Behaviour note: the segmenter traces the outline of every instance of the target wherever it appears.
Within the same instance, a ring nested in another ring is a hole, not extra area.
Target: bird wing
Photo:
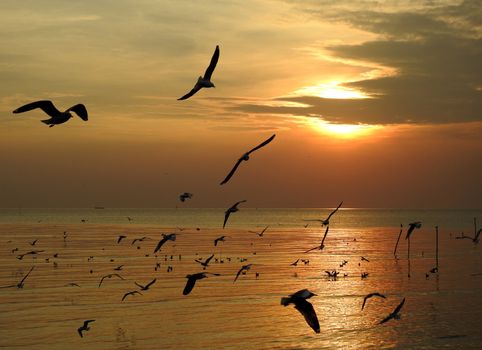
[[[343,202],[344,201],[342,201],[335,210],[332,211],[327,218],[326,221],[330,221],[328,220],[332,217],[331,216],[335,214],[341,206]]]
[[[157,245],[154,251],[154,253],[155,253],[160,250],[162,246],[168,239],[166,236],[162,238]]]
[[[397,315],[403,306],[405,302],[405,298],[403,298],[403,300],[401,302],[396,308],[393,312],[393,314],[392,312],[393,316]]]
[[[144,287],[147,289],[148,288],[155,283],[157,279],[156,278],[154,279]]]
[[[482,227],[477,233],[474,238],[474,241],[477,241],[478,240],[480,235],[482,231]]]
[[[102,277],[100,282],[98,286],[99,288],[103,282],[103,280],[109,276],[111,275],[107,275]]]
[[[76,113],[82,120],[87,121],[88,121],[88,113],[86,108],[85,105],[81,104],[76,104],[68,109],[67,111],[72,111]]]
[[[20,284],[24,284],[23,283],[32,271],[34,268],[34,266],[32,266],[32,267],[29,271],[23,278],[20,283]]]
[[[12,112],[16,114],[25,112],[38,108],[42,109],[45,113],[52,117],[58,116],[61,112],[57,109],[51,101],[47,100],[40,100],[42,101],[37,101],[21,106]]]
[[[191,292],[195,285],[197,278],[192,276],[188,278],[186,285],[183,291],[183,295],[187,295]]]
[[[244,266],[237,272],[235,279],[234,279],[233,283],[236,282],[236,281],[243,270],[245,269]]]
[[[322,249],[324,242],[327,236],[327,234],[329,230],[329,226],[327,226],[323,237],[320,245],[321,248],[319,249]]]
[[[125,279],[120,275],[116,273],[117,274],[113,274],[109,275],[112,276],[110,277],[115,276],[123,280]]]
[[[142,289],[145,289],[145,287],[141,285],[136,282],[134,282],[135,285]]]
[[[268,229],[269,225],[265,227],[259,235],[260,236],[262,236],[267,229]]]
[[[225,216],[223,225],[223,229],[224,229],[228,219],[231,213],[230,209],[229,211],[228,209],[225,213]]]
[[[213,72],[217,64],[219,57],[220,52],[219,50],[219,46],[217,45],[214,52],[209,65],[206,70],[203,78],[209,80],[210,80]]]
[[[196,83],[196,84],[192,90],[190,92],[179,98],[177,99],[179,100],[183,100],[187,99],[192,96],[201,89],[201,87],[200,85]]]
[[[83,328],[81,327],[78,328],[78,333],[82,339],[83,335],[82,332]]]
[[[366,303],[366,300],[372,295],[368,294],[370,295],[365,296],[362,304],[361,310],[363,310]]]
[[[88,324],[95,321],[96,320],[85,320],[83,326],[84,327],[88,327]]]
[[[214,254],[213,254],[205,260],[204,264],[207,265],[211,260],[214,256]]]
[[[238,160],[227,176],[226,175],[225,179],[219,184],[222,185],[228,182],[233,175],[236,171],[239,166],[243,160],[243,158],[239,158]]]
[[[320,246],[317,246],[315,247],[307,250],[303,253],[308,253],[309,252],[317,249],[321,249]]]
[[[268,144],[274,139],[276,135],[274,133],[271,137],[264,141],[260,144],[249,151],[247,153],[248,155],[262,147],[263,147]]]
[[[318,319],[315,311],[311,303],[307,301],[304,299],[300,299],[299,301],[297,300],[295,304],[295,308],[302,314],[305,319],[307,323],[316,333],[320,333],[320,327]]]
[[[218,238],[214,240],[214,246],[217,246],[217,244],[220,239],[221,238]]]

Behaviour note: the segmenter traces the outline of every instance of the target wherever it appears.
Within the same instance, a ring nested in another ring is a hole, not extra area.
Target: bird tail
[[[284,306],[286,306],[290,304],[291,300],[291,298],[289,297],[282,297],[281,300],[280,304]]]

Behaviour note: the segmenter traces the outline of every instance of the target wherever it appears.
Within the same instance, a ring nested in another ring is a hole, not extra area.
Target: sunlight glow
[[[295,94],[307,96],[306,95],[332,99],[361,99],[370,98],[370,96],[366,94],[361,91],[350,88],[339,86],[337,81],[333,81],[328,84],[319,84],[317,85],[304,87],[295,91]]]
[[[378,125],[354,124],[333,124],[320,119],[311,120],[309,124],[316,130],[324,134],[335,137],[340,138],[350,139],[369,136],[370,135],[377,130],[379,130],[383,127]]]

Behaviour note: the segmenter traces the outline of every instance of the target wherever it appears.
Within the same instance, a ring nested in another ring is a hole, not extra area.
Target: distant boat
[[[101,206],[94,206],[94,209],[97,209],[95,210],[100,209],[105,209],[105,207]]]

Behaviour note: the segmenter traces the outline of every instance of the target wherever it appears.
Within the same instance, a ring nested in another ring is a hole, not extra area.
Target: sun
[[[333,81],[326,84],[321,84],[310,86],[303,87],[293,92],[297,95],[307,96],[314,96],[323,98],[334,99],[365,99],[371,97],[361,91],[351,88],[340,86],[338,81]]]
[[[326,135],[331,136],[337,138],[346,139],[350,139],[363,137],[371,135],[374,132],[383,127],[378,125],[354,124],[340,124],[330,123],[324,120],[320,119],[316,119],[310,118],[309,123],[312,128]]]

